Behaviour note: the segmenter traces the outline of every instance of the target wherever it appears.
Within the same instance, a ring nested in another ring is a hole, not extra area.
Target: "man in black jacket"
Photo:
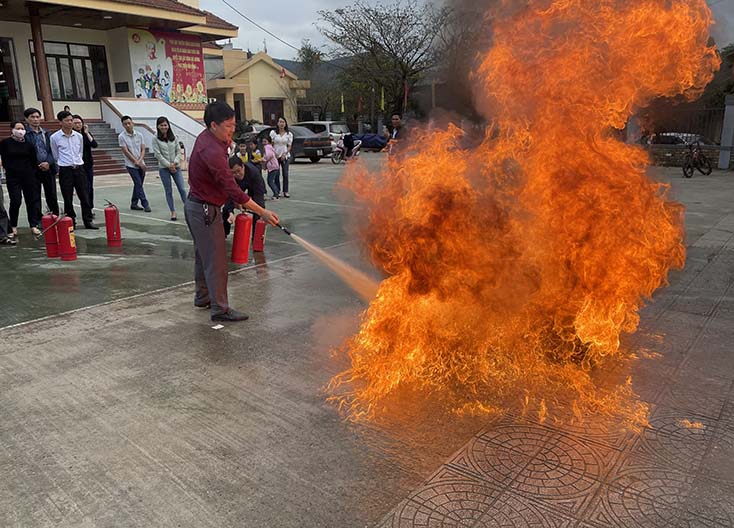
[[[51,150],[50,137],[51,134],[41,126],[42,119],[40,110],[33,108],[29,108],[24,111],[24,116],[27,123],[26,127],[27,133],[26,140],[35,145],[38,163],[38,169],[36,175],[43,188],[48,209],[56,215],[59,215],[59,208],[57,196],[56,178],[58,170],[56,161]]]
[[[239,156],[234,156],[229,159],[229,164],[233,176],[239,187],[250,196],[255,203],[265,208],[265,183],[262,177],[261,169],[254,163],[250,162],[244,163]],[[236,206],[230,199],[224,206],[222,210],[222,216],[224,224],[225,236],[228,236],[231,226],[234,221],[234,210]],[[253,230],[252,234],[254,235],[255,224],[260,217],[253,213]]]

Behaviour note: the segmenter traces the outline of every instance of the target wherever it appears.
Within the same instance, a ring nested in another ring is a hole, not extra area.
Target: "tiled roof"
[[[175,0],[112,0],[117,3],[148,7],[149,7],[171,11],[183,14],[198,16],[204,16],[205,12],[199,10],[182,3]]]
[[[227,22],[213,14],[207,11],[203,11],[206,15],[206,26],[219,29],[238,30],[238,27],[231,24]]]

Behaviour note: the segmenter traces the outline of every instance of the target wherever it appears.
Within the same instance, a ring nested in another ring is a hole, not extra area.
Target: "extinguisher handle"
[[[50,225],[45,229],[38,234],[39,235],[34,235],[34,240],[39,240],[44,236],[46,232],[55,227],[61,220],[62,219],[67,216],[66,214],[62,213],[57,219],[57,220]]]
[[[107,206],[114,207],[116,209],[118,209],[117,205],[110,201],[106,199],[105,198],[105,202]]]

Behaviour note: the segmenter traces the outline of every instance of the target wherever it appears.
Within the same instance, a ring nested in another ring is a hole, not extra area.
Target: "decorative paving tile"
[[[535,503],[512,493],[503,493],[474,527],[477,528],[566,528],[576,525],[576,520],[561,513],[546,509]]]
[[[444,468],[435,474],[431,481],[421,487],[395,509],[394,513],[378,525],[382,528],[470,528],[475,526],[502,493],[478,479]]]
[[[474,439],[449,461],[448,465],[457,469],[471,472],[480,478],[501,487],[508,485],[520,474],[531,460],[531,456],[520,451],[513,450],[508,446],[487,441],[483,436]]]
[[[706,417],[672,409],[659,407],[652,411],[650,419],[650,427],[644,430],[631,449],[630,457],[633,462],[648,459],[656,465],[680,469],[686,471],[695,471],[700,465],[709,443],[713,437],[714,427],[714,421]]]
[[[685,507],[692,519],[704,519],[722,526],[734,527],[734,484],[724,484],[699,477],[694,482]]]
[[[592,526],[607,527],[638,528],[668,528],[675,527],[683,515],[682,511],[674,507],[670,503],[657,501],[647,496],[635,493],[630,490],[621,490],[611,487],[604,486],[590,507],[584,519]]]
[[[661,406],[677,410],[685,411],[706,417],[716,421],[720,416],[727,399],[732,381],[714,377],[699,377],[692,379],[684,379],[666,387],[658,402]]]
[[[617,473],[610,479],[605,487],[628,496],[634,495],[643,497],[658,504],[667,506],[681,511],[685,509],[685,501],[692,491],[694,476],[679,471],[664,469],[657,467],[636,467],[624,464],[617,469]]]
[[[609,446],[573,436],[557,431],[550,435],[538,454],[534,458],[531,464],[540,463],[551,466],[572,468],[578,473],[596,480],[604,479],[619,455],[619,451]]]

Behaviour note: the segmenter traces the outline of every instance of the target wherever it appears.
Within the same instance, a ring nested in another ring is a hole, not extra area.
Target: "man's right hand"
[[[280,222],[278,215],[272,211],[268,210],[264,210],[261,216],[266,222],[273,226],[277,226]]]
[[[50,166],[48,162],[43,162],[38,165],[38,166],[40,170],[44,171],[48,171],[50,168]]]

